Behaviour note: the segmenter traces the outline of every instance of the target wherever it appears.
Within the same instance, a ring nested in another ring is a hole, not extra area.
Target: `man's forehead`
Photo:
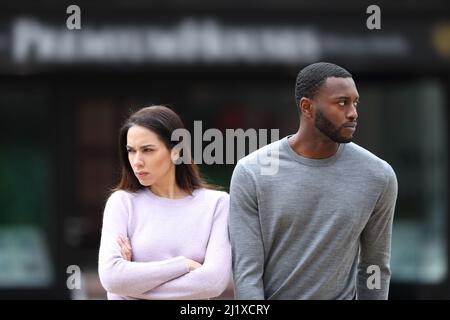
[[[322,86],[319,91],[328,95],[339,95],[354,96],[358,96],[358,92],[353,78],[349,77],[344,78],[340,77],[328,77]]]

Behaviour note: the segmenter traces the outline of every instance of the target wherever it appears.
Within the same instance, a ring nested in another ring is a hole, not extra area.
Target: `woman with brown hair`
[[[160,106],[145,107],[131,115],[120,130],[119,141],[119,149],[121,164],[121,179],[105,206],[99,256],[99,274],[101,282],[108,293],[108,299],[206,299],[219,296],[231,282],[231,252],[228,235],[228,227],[229,195],[225,192],[209,189],[206,183],[201,179],[197,166],[190,160],[176,164],[182,150],[171,138],[173,130],[185,128],[177,113],[166,107]]]

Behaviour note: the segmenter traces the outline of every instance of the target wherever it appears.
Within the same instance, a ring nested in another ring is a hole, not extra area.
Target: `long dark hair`
[[[141,109],[134,113],[128,118],[120,129],[119,138],[119,153],[121,168],[121,177],[119,183],[112,191],[122,190],[134,192],[147,187],[140,184],[133,171],[129,162],[128,155],[126,148],[128,130],[133,126],[142,126],[154,132],[170,151],[179,143],[171,140],[172,132],[177,129],[185,129],[184,125],[181,119],[174,111],[167,107],[163,106],[149,106]],[[177,186],[190,194],[196,189],[201,188],[214,188],[208,184],[201,178],[198,167],[191,161],[188,163],[183,163],[175,165],[175,177]]]

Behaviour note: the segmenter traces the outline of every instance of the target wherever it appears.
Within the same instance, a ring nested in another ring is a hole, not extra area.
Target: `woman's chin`
[[[151,186],[151,182],[147,180],[139,180],[139,182],[142,186],[146,187],[150,187]]]

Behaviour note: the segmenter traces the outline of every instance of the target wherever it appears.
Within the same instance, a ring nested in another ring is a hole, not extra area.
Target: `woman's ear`
[[[179,164],[181,157],[180,153],[182,149],[180,147],[176,146],[171,150],[171,159],[174,164]]]

